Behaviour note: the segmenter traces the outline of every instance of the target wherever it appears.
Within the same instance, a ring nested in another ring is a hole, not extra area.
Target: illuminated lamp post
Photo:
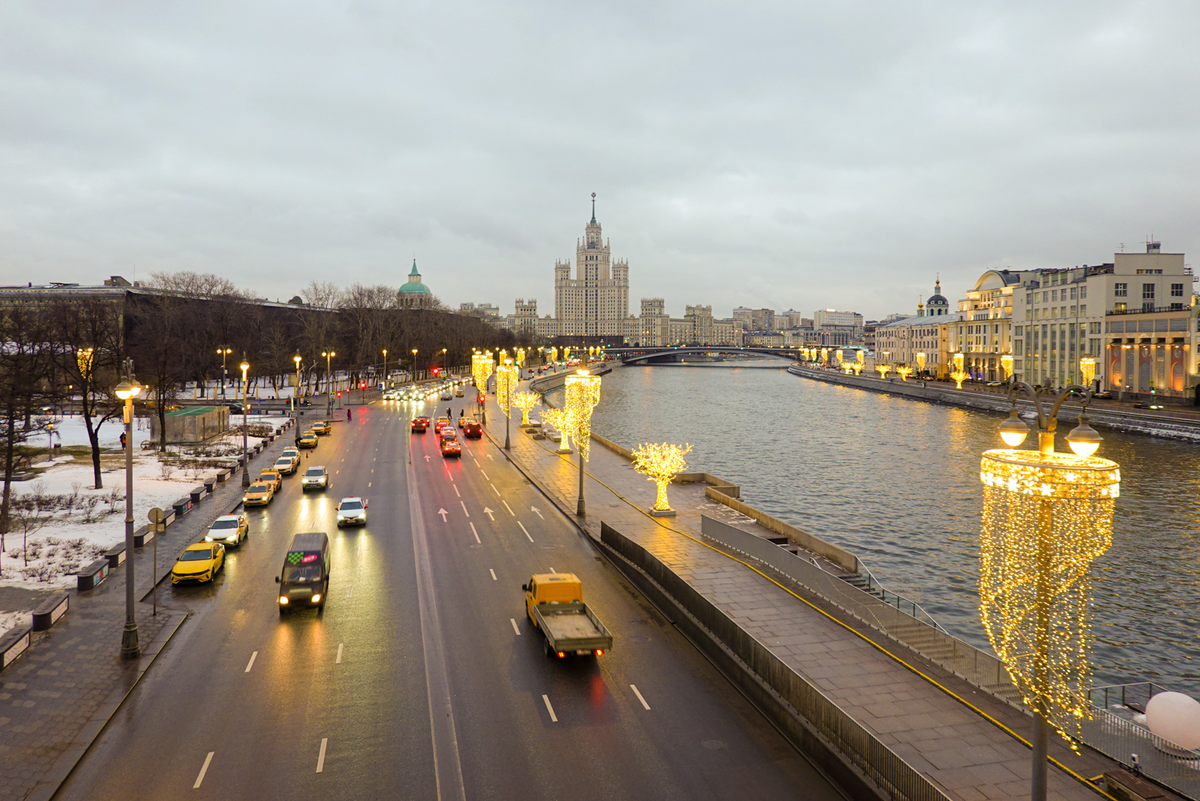
[[[384,389],[388,389],[389,387],[387,368],[387,358],[388,350],[386,349],[382,349],[383,361],[383,379]]]
[[[1013,373],[1013,364],[1014,362],[1012,354],[1003,354],[1000,358],[1000,364],[1002,371],[1002,380],[1007,382]]]
[[[656,484],[656,501],[650,512],[651,516],[675,516],[676,512],[669,505],[667,495],[667,487],[677,475],[687,469],[684,457],[691,449],[691,445],[680,446],[669,444],[643,443],[633,453],[633,464],[636,472],[646,476]]]
[[[242,486],[247,488],[250,484],[249,476],[248,445],[248,423],[247,378],[248,370],[250,366],[244,359],[240,366],[242,372],[243,384],[243,397],[242,401],[243,419],[243,455],[244,467],[242,477]]]
[[[859,349],[856,353],[856,365],[855,370],[856,374],[860,374],[865,364],[865,351]]]
[[[485,398],[487,390],[487,381],[493,370],[493,365],[490,354],[476,352],[472,358],[472,372],[477,390],[477,396],[481,401]],[[478,404],[483,416],[482,422],[486,426],[486,403],[482,402]]]
[[[522,426],[530,426],[529,413],[536,406],[540,399],[539,395],[533,392],[527,391],[519,391],[512,394],[512,404],[522,411]]]
[[[223,370],[221,386],[221,395],[223,399],[226,396],[225,387],[226,386],[227,374],[226,358],[233,350],[229,348],[223,348],[216,351],[222,358],[222,370]]]
[[[918,352],[916,356],[918,373],[924,371],[926,362],[926,354],[923,352]]]
[[[1101,437],[1088,425],[1086,413],[1080,414],[1079,425],[1066,438],[1074,454],[1056,453],[1053,446],[1058,412],[1064,400],[1072,394],[1082,395],[1084,413],[1092,395],[1090,389],[1074,384],[1058,394],[1048,415],[1042,405],[1045,398],[1023,381],[1009,386],[1014,407],[998,431],[1009,448],[985,451],[981,463],[981,480],[984,485],[980,548],[980,615],[989,639],[1034,718],[1031,797],[1038,801],[1046,798],[1048,746],[1051,726],[1071,742],[1079,737],[1082,721],[1090,717],[1090,566],[1111,545],[1113,513],[1121,475],[1117,463],[1094,456]],[[1017,392],[1025,392],[1034,402],[1038,419],[1038,450],[1016,450],[1030,430],[1016,413]]]
[[[447,358],[447,348],[444,348],[441,350],[442,354],[442,364],[443,370],[447,375],[449,374]]]
[[[577,507],[577,515],[583,517],[586,513],[584,494],[584,462],[588,460],[590,449],[590,420],[592,412],[600,397],[601,378],[590,374],[587,370],[582,369],[565,379],[565,408],[580,457],[579,492]]]
[[[412,377],[412,381],[415,385],[417,379],[416,360],[418,349],[415,348],[411,350],[412,356],[412,366],[411,371]]]
[[[124,402],[123,417],[126,438],[125,455],[126,479],[125,514],[125,541],[127,573],[126,578],[126,621],[122,634],[121,657],[128,659],[137,658],[141,655],[135,612],[134,565],[133,466],[133,399],[144,389],[134,378],[132,370],[132,358],[124,361],[125,378],[113,391]]]
[[[496,369],[496,396],[497,402],[506,418],[506,429],[505,450],[510,449],[510,423],[513,392],[518,382],[518,369],[512,361],[505,359]]]
[[[964,353],[955,353],[953,357],[953,363],[955,367],[955,371],[950,374],[951,378],[956,381],[956,385],[957,389],[961,389],[963,381],[970,377],[969,374],[963,371],[964,357]]]
[[[1083,381],[1083,385],[1091,390],[1096,372],[1096,361],[1095,357],[1088,356],[1080,357],[1080,370]]]
[[[293,357],[296,367],[296,385],[294,395],[294,399],[293,408],[295,408],[299,398],[301,390],[301,382],[300,369],[302,358],[298,353],[297,355]]]
[[[331,371],[331,358],[337,355],[334,351],[327,351],[320,354],[327,359],[327,381],[326,385],[327,397],[327,416],[331,416],[333,405],[333,393]]]

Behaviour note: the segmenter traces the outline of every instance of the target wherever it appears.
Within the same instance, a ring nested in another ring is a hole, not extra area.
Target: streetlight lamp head
[[[1096,430],[1091,427],[1088,422],[1088,416],[1081,414],[1079,418],[1079,425],[1068,434],[1066,439],[1069,446],[1076,455],[1083,457],[1090,457],[1097,451],[1102,439]]]
[[[136,381],[124,380],[114,389],[116,395],[123,401],[127,401],[137,396],[140,392],[142,388]]]
[[[301,356],[297,355],[293,357],[294,362],[295,362],[298,366],[302,359]]]
[[[1029,426],[1019,418],[1015,405],[1010,412],[1010,416],[998,428],[998,432],[1005,443],[1011,448],[1015,448],[1021,445],[1030,431]]]
[[[240,369],[244,372],[248,371],[250,367],[249,363],[245,361],[243,361],[240,365]]]

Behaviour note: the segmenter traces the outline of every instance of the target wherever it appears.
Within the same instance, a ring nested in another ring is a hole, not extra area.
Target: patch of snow
[[[17,612],[0,612],[0,634],[20,626],[22,627],[31,624],[30,611],[19,611]]]

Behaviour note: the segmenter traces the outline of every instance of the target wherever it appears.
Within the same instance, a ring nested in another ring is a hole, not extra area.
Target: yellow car
[[[331,431],[331,426],[329,421],[318,421],[313,424],[311,430],[317,434],[322,435],[328,435]]]
[[[265,482],[260,481],[252,484],[245,492],[243,500],[243,506],[248,507],[254,505],[267,506],[273,498],[274,491],[271,485]]]
[[[318,438],[316,434],[310,432],[301,435],[298,441],[298,447],[300,448],[315,449],[318,444]]]
[[[223,567],[225,560],[225,546],[220,543],[201,542],[189,546],[179,557],[171,572],[172,585],[188,582],[208,582],[215,578],[216,573]]]
[[[273,469],[263,469],[256,481],[259,482],[271,484],[273,492],[278,492],[282,485],[282,476],[279,470]]]

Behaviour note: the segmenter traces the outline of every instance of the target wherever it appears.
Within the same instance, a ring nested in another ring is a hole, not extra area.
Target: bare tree
[[[0,533],[9,531],[12,500],[11,483],[15,469],[17,445],[45,427],[32,420],[30,410],[54,399],[47,393],[53,368],[51,341],[43,315],[22,304],[0,307],[0,448],[3,452],[4,475],[2,497],[0,501]],[[4,540],[0,537],[0,550]]]
[[[338,308],[343,293],[333,282],[321,282],[313,281],[301,291],[301,296],[307,305],[317,308],[331,309]]]
[[[253,293],[241,290],[231,281],[211,273],[198,273],[189,271],[171,272],[155,272],[143,283],[147,288],[159,289],[175,292],[188,297],[210,299],[218,298],[241,299],[253,299]]]

